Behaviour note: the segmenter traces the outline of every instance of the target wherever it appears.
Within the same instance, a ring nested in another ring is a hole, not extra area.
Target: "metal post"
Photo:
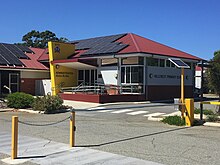
[[[18,117],[16,116],[12,116],[12,137],[11,141],[12,139],[11,143],[12,141],[11,146],[11,159],[13,159],[17,158],[18,141]]]
[[[74,147],[75,145],[75,112],[73,111],[71,112],[70,125],[70,147]]]
[[[186,110],[186,115],[185,120],[186,126],[192,126],[194,121],[194,99],[187,99],[185,100]]]
[[[181,115],[183,119],[184,117],[184,111],[185,107],[184,109],[185,105],[183,105],[184,103],[184,68],[181,68],[181,104],[182,102],[181,111]]]
[[[204,101],[203,100],[203,89],[204,75],[203,76],[204,64],[203,66],[204,62],[202,59],[201,64],[201,86],[200,93],[201,91],[200,102]],[[200,103],[200,120],[203,120],[203,104]]]

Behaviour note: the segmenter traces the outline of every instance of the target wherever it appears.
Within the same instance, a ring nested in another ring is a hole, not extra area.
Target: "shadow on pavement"
[[[107,145],[116,143],[123,142],[136,139],[145,137],[152,136],[160,134],[172,132],[176,131],[191,128],[189,127],[183,127],[179,128],[168,130],[158,132],[142,135],[133,137],[121,139],[120,140],[116,140],[104,143],[99,144],[83,145],[77,145],[74,147],[99,147]]]

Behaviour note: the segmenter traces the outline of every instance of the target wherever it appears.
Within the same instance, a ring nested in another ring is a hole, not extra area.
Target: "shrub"
[[[32,103],[32,108],[35,110],[41,111],[45,111],[45,113],[54,113],[58,110],[62,109],[63,108],[62,103],[63,105],[63,101],[59,96],[55,96],[48,95],[41,97],[36,97],[34,100],[33,105]]]
[[[9,94],[6,98],[7,102],[7,106],[11,108],[17,108],[15,109],[23,108],[27,108],[31,107],[32,104],[34,99],[32,95],[21,92],[17,92],[15,93]]]
[[[214,114],[212,115],[208,115],[206,121],[211,122],[215,122],[220,120],[218,117],[218,115]]]
[[[196,108],[195,110],[194,108],[194,114],[200,114],[200,109]]]
[[[204,115],[214,115],[214,112],[211,110],[204,109],[203,112]],[[194,114],[200,114],[200,109],[195,109],[194,112]]]
[[[165,117],[162,121],[164,123],[166,123],[170,125],[174,125],[181,126],[185,125],[185,120],[184,120],[179,116],[175,115],[177,116],[169,116]]]

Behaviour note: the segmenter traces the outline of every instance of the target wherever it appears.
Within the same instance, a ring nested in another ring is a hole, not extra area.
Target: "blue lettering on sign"
[[[59,46],[56,46],[54,49],[54,50],[56,53],[60,53],[60,49]]]

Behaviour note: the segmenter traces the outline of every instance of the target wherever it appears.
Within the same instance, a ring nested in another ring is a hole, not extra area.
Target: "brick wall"
[[[38,80],[42,80],[39,78],[21,78],[20,89],[21,92],[27,93],[33,95],[35,95],[35,81]]]

